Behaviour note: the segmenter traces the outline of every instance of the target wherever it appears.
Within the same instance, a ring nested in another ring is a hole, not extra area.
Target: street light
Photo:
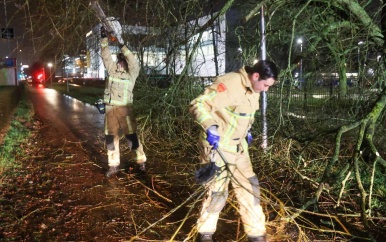
[[[49,72],[50,76],[49,74],[50,78],[50,84],[52,88],[52,78],[51,69],[53,65],[50,61],[47,65],[49,68]]]
[[[19,51],[20,53],[20,62],[22,66],[23,60],[23,56],[21,48]]]
[[[302,57],[301,55],[300,63],[299,78],[299,84],[301,88],[302,82],[301,84],[303,76],[303,70]],[[298,44],[300,44],[300,52],[302,56],[302,45],[303,43],[302,38],[298,38],[297,41]]]
[[[364,43],[363,41],[359,41],[358,44],[358,80],[357,78],[358,84],[361,84],[361,72],[362,74],[361,68],[362,70],[361,66],[362,68],[361,64],[361,60],[360,51],[361,47]]]
[[[302,38],[299,37],[297,40],[297,43],[300,44],[301,50],[302,53],[302,42],[303,44]]]

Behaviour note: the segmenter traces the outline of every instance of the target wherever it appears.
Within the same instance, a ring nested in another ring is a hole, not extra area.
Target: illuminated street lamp
[[[20,54],[20,62],[22,66],[23,60],[22,49],[21,51],[21,49],[19,50]]]
[[[361,68],[362,70],[361,66],[362,68],[361,61],[361,46],[365,44],[363,41],[359,41],[358,44],[358,84],[362,83],[361,82],[361,77],[362,71]]]
[[[46,65],[49,67],[50,84],[52,88],[52,78],[51,69],[53,66],[53,64],[51,62]]]
[[[302,61],[302,57],[301,55],[300,63],[299,78],[299,85],[301,81],[301,80],[303,77],[303,66]],[[303,43],[302,38],[298,38],[297,41],[298,44],[300,44],[300,52],[302,56],[302,45]]]

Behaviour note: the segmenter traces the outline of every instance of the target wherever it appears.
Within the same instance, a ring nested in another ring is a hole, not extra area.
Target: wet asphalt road
[[[63,95],[52,89],[41,86],[28,86],[27,89],[28,96],[33,105],[36,116],[49,125],[54,125],[56,130],[58,130],[58,134],[54,134],[63,138],[67,138],[73,141],[80,141],[82,142],[92,149],[98,150],[102,141],[103,135],[104,116],[99,113],[95,106],[85,103],[71,97]]]

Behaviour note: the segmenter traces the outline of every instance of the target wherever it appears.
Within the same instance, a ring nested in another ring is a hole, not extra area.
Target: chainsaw
[[[109,35],[109,39],[112,41],[116,41],[117,39],[120,44],[124,44],[124,42],[121,36],[122,34],[122,27],[120,23],[119,22],[119,18],[113,17],[107,17],[97,0],[93,0],[91,1],[90,2],[89,7],[93,10],[96,15],[98,19]]]

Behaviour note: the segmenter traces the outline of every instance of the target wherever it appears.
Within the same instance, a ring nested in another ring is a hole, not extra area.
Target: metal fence
[[[358,81],[350,78],[347,82],[347,91],[345,95],[340,95],[339,83],[336,79],[332,78],[321,81],[305,82],[299,84],[287,82],[277,84],[269,89],[268,95],[270,107],[280,107],[285,114],[301,116],[307,119],[336,119],[347,120],[355,118],[363,112],[363,108],[367,108],[382,90],[379,88],[375,88],[369,85],[358,84]]]

